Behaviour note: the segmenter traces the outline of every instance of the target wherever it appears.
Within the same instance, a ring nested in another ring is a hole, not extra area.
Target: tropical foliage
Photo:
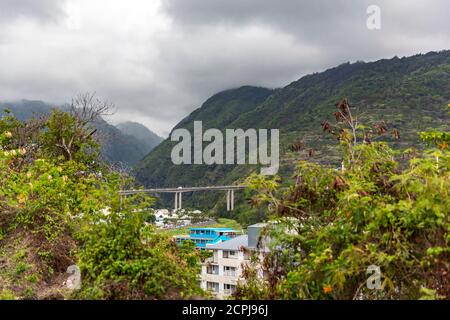
[[[251,187],[258,192],[253,201],[256,206],[269,206],[273,222],[266,232],[270,239],[271,252],[265,259],[263,265],[268,277],[263,279],[256,276],[254,265],[250,265],[245,272],[248,283],[237,290],[236,298],[303,299],[389,299],[450,298],[449,284],[450,254],[450,153],[447,147],[438,142],[439,147],[421,151],[409,149],[402,152],[392,150],[385,142],[373,142],[380,134],[388,133],[379,122],[371,125],[356,126],[356,118],[351,119],[350,105],[344,100],[337,105],[336,123],[323,122],[323,129],[338,138],[343,160],[341,168],[302,161],[297,165],[294,183],[284,187],[279,179],[256,176],[250,178]],[[374,269],[380,272],[379,286],[370,286]]]
[[[103,109],[87,104],[85,110],[76,109],[69,112],[55,110],[49,115],[23,122],[8,113],[0,119],[0,298],[50,298],[79,297],[112,299],[119,298],[184,298],[201,293],[197,280],[200,256],[191,246],[177,247],[170,238],[157,233],[143,221],[149,214],[153,199],[142,195],[120,198],[118,192],[122,187],[135,186],[131,178],[112,170],[100,161],[98,144],[95,140],[95,129],[92,123]],[[69,275],[65,272],[70,265],[77,265],[81,270],[82,289],[75,292],[68,290],[64,284]]]

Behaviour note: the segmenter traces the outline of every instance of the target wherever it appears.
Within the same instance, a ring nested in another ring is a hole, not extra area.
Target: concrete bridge
[[[119,195],[124,196],[131,195],[139,193],[150,193],[154,194],[165,193],[174,193],[175,197],[174,206],[176,211],[177,210],[182,208],[182,194],[186,192],[211,191],[227,191],[227,211],[234,210],[234,191],[244,189],[248,186],[235,186],[219,186],[197,187],[189,187],[167,188],[138,189],[136,190],[123,190],[119,191]]]

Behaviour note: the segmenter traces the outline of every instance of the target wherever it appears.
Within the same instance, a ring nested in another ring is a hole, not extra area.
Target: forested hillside
[[[283,88],[270,91],[262,88],[244,87],[223,92],[213,96],[174,128],[192,128],[193,120],[203,120],[203,128],[256,128],[280,128],[281,152],[282,156],[280,174],[287,177],[292,173],[295,161],[312,157],[314,162],[338,164],[339,159],[333,137],[323,136],[321,124],[324,120],[331,119],[336,102],[344,97],[348,98],[361,123],[383,121],[388,122],[388,132],[397,129],[401,139],[390,137],[383,138],[394,147],[421,147],[417,133],[432,128],[444,130],[449,129],[449,117],[441,107],[450,100],[450,50],[409,57],[386,59],[368,63],[362,62],[346,63],[326,71],[305,76]],[[234,184],[245,178],[256,167],[247,165],[234,166],[228,165],[173,165],[170,158],[171,149],[176,143],[167,139],[142,160],[136,167],[136,173],[139,180],[147,186],[180,186]],[[221,195],[211,195],[186,198],[185,203],[195,205],[214,206]]]
[[[123,122],[116,125],[117,128],[125,134],[132,137],[136,138],[139,142],[143,153],[146,155],[154,148],[160,143],[165,140],[159,136],[140,123],[129,121],[126,122]]]

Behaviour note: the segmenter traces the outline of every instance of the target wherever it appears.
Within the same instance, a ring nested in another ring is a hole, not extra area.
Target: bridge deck
[[[232,190],[238,190],[245,189],[248,187],[243,185],[239,186],[234,185],[232,186],[219,186],[197,187],[189,187],[167,188],[159,188],[145,189],[127,190],[123,190],[119,191],[119,195],[130,195],[138,193],[182,193],[186,192],[207,191],[216,191],[221,190],[225,191]]]

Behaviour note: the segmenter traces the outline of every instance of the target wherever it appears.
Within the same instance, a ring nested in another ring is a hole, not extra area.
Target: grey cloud
[[[63,14],[62,5],[64,2],[64,0],[0,0],[0,23],[7,22],[19,18],[31,18],[40,20],[45,21],[53,21],[59,15]]]
[[[254,24],[265,25],[275,30],[290,34],[303,41],[319,46],[335,55],[337,50],[347,54],[352,51],[363,59],[367,57],[368,50],[373,51],[375,57],[385,52],[385,47],[393,45],[388,41],[394,37],[410,38],[416,38],[439,34],[447,35],[450,28],[450,21],[447,16],[450,11],[450,3],[446,0],[399,0],[395,1],[387,0],[360,0],[356,1],[340,0],[320,0],[310,1],[288,0],[229,0],[225,1],[219,0],[204,1],[200,0],[166,0],[164,8],[173,19],[174,23],[184,29],[188,28],[192,29],[213,25],[219,25],[244,26]],[[382,14],[382,29],[376,33],[368,31],[365,24],[367,17],[366,10],[368,6],[373,4],[380,6]]]
[[[99,2],[95,0],[86,1],[82,8],[79,29],[72,30],[57,18],[64,14],[60,1],[2,0],[0,4],[0,21],[20,17],[22,22],[31,19],[58,21],[53,25],[31,27],[19,24],[7,29],[7,43],[0,42],[0,59],[3,63],[5,72],[0,73],[0,100],[27,98],[59,102],[67,101],[71,96],[84,91],[96,91],[99,96],[115,103],[118,111],[111,121],[131,120],[142,122],[161,134],[165,134],[180,120],[215,92],[247,84],[272,87],[283,86],[305,74],[326,69],[347,61],[369,60],[414,54],[433,50],[450,49],[450,20],[447,16],[450,11],[450,3],[446,0],[319,0],[311,1],[287,0],[163,0],[159,14],[169,21],[168,25],[154,33],[144,30],[153,23],[144,15],[132,19],[126,16],[127,12],[122,0]],[[378,31],[369,31],[366,27],[366,8],[370,3],[381,6],[382,29]],[[124,15],[104,20],[98,14],[106,15],[114,5],[117,12]],[[66,0],[75,5],[82,0]],[[140,6],[137,0],[132,6]]]
[[[219,24],[242,25],[256,23],[268,24],[276,28],[281,28],[290,33],[318,38],[309,30],[321,34],[335,34],[358,31],[347,28],[351,26],[356,27],[365,26],[366,14],[366,8],[370,5],[377,5],[381,7],[383,15],[387,14],[386,21],[391,20],[391,25],[396,24],[406,30],[417,31],[424,33],[444,25],[449,26],[448,19],[438,19],[448,15],[450,4],[445,0],[359,0],[355,1],[341,0],[317,0],[313,1],[297,0],[212,0],[208,1],[200,0],[166,0],[163,7],[176,23],[185,26],[193,26]]]

